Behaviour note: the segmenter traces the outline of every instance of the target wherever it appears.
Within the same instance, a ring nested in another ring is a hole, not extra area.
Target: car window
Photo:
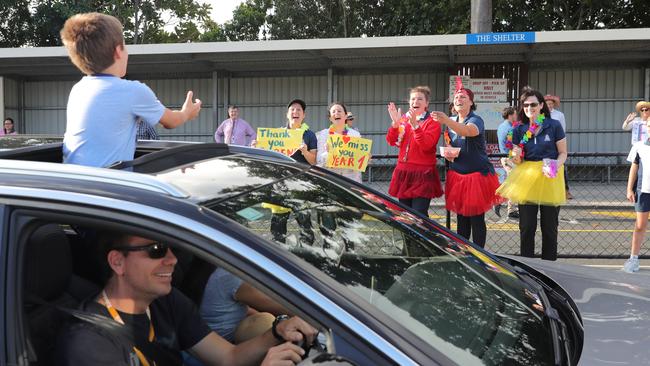
[[[280,245],[354,292],[366,305],[370,304],[436,348],[462,364],[553,364],[553,351],[550,332],[544,319],[540,299],[513,274],[480,250],[452,238],[394,203],[357,186],[352,187],[313,173],[295,175],[226,199],[207,201],[206,207],[232,218],[259,235]]]

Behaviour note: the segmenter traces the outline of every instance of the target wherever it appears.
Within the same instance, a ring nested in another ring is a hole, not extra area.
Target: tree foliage
[[[76,13],[94,11],[115,15],[123,22],[126,43],[153,43],[207,41],[231,41],[269,39],[298,39],[372,36],[387,36],[470,33],[470,0],[441,0],[433,1],[411,0],[245,0],[234,10],[232,20],[220,25],[209,18],[210,6],[196,0],[0,0],[0,47],[14,47],[26,45],[45,46],[60,45],[59,31],[67,18]],[[647,0],[551,0],[532,2],[528,0],[493,0],[493,32],[650,27],[650,8]]]
[[[600,29],[633,28],[650,27],[650,9],[646,0],[555,0],[540,2],[531,2],[527,0],[493,0],[493,13],[494,17],[493,28],[494,32],[521,31],[542,31],[565,30]]]
[[[30,32],[30,25],[29,0],[0,0],[0,47],[17,47],[26,44],[29,38]]]

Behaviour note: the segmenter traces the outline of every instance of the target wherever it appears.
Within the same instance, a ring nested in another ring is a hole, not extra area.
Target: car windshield
[[[464,365],[477,364],[553,364],[553,346],[549,324],[545,319],[543,305],[533,289],[529,288],[514,274],[486,253],[448,234],[446,230],[403,209],[392,201],[365,189],[316,170],[289,170],[271,163],[233,157],[203,162],[209,166],[183,170],[187,182],[202,171],[217,171],[209,164],[226,164],[236,172],[237,180],[231,185],[237,189],[220,188],[212,192],[213,198],[204,202],[204,206],[233,219],[259,235],[278,244],[318,269],[356,294],[358,303],[373,306],[446,355]],[[179,170],[159,175],[163,179],[180,174]],[[207,191],[202,187],[202,198],[207,198]]]

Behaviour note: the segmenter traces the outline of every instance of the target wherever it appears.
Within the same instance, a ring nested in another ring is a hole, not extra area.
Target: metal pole
[[[471,0],[471,33],[488,33],[492,32],[492,0]]]

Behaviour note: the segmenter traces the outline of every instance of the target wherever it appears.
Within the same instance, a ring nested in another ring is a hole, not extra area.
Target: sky
[[[232,19],[232,13],[236,6],[242,3],[244,0],[202,0],[203,3],[208,3],[212,5],[212,18],[216,23],[222,24],[228,20]]]

